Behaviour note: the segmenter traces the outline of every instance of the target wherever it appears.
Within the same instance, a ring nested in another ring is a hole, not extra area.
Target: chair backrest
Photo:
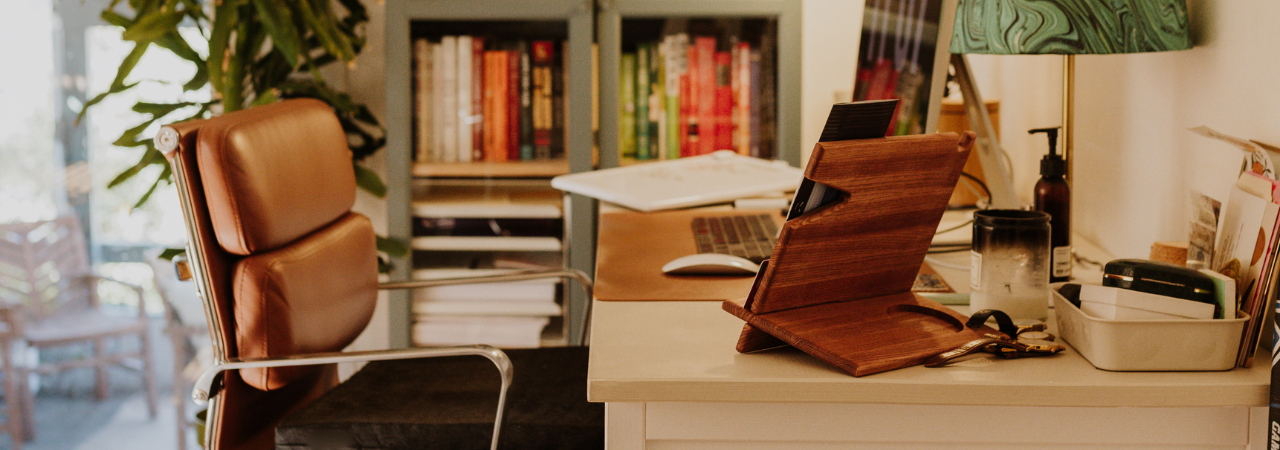
[[[368,219],[350,211],[355,197],[355,180],[345,136],[330,107],[316,100],[297,99],[166,127],[156,138],[174,168],[190,239],[188,249],[205,301],[217,359],[277,357],[306,353],[339,351],[349,344],[369,322],[376,298],[377,273],[374,231]],[[224,374],[223,388],[209,414],[212,449],[274,447],[274,427],[289,413],[337,384],[336,372],[331,365],[265,369],[248,369]]]
[[[25,320],[36,321],[56,315],[94,307],[97,303],[97,293],[84,277],[90,270],[86,247],[78,218],[70,215],[46,221],[4,224],[0,226],[0,302],[25,305]]]

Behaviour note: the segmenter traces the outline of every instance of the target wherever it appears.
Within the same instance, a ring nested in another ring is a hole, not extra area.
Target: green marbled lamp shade
[[[959,0],[950,53],[1009,54],[1106,54],[1156,52],[1191,48],[1185,0]]]

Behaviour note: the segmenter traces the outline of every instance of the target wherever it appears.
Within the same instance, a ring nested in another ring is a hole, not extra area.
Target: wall
[[[1132,55],[1078,56],[1076,62],[1076,172],[1074,185],[1073,226],[1075,231],[1118,257],[1146,257],[1152,242],[1159,240],[1187,240],[1188,198],[1194,190],[1224,201],[1239,170],[1241,153],[1228,145],[1191,133],[1187,128],[1205,125],[1225,133],[1276,145],[1280,143],[1280,86],[1274,79],[1280,71],[1280,53],[1274,47],[1280,40],[1280,30],[1272,25],[1280,15],[1280,3],[1263,0],[1189,0],[1188,5],[1195,48],[1186,51]],[[1053,56],[972,57],[984,96],[1002,99],[1003,142],[1015,163],[1015,188],[1027,201],[1038,174],[1038,160],[1045,150],[1044,137],[1029,137],[1021,130],[1060,124],[1061,57]]]

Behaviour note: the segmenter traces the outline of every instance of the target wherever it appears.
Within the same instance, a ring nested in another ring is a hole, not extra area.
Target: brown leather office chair
[[[189,233],[188,253],[204,303],[214,343],[214,366],[196,381],[194,397],[211,401],[205,440],[210,450],[318,447],[476,447],[475,441],[450,441],[475,437],[477,424],[484,423],[484,442],[497,449],[504,418],[536,417],[549,410],[540,398],[561,398],[531,386],[525,402],[507,402],[513,359],[530,361],[521,368],[522,378],[555,380],[556,389],[576,390],[577,403],[554,409],[557,417],[582,421],[591,433],[599,423],[602,446],[603,409],[585,402],[585,348],[519,353],[521,358],[510,358],[503,351],[483,345],[340,353],[364,329],[372,314],[378,288],[374,231],[368,219],[351,211],[355,195],[355,182],[344,134],[330,107],[316,100],[297,99],[163,128],[155,140],[173,168]],[[458,280],[438,280],[396,283],[394,289],[471,282],[512,281],[551,277],[577,280],[589,293],[590,281],[579,271],[558,270]],[[338,382],[334,363],[479,354],[498,368],[473,357],[371,363],[351,378],[360,388],[333,390],[340,398],[325,396]],[[525,433],[519,439],[581,433],[574,423],[561,423],[566,427],[549,433]],[[583,361],[581,374],[554,367],[559,361]],[[552,448],[561,445],[504,441],[503,446]],[[328,415],[315,420],[297,418],[304,408]],[[286,419],[303,425],[282,434],[276,429]],[[409,418],[386,418],[396,412],[426,412]],[[386,394],[395,385],[410,389],[406,393]],[[529,403],[530,412],[516,408],[512,403]],[[532,428],[518,423],[512,430]]]

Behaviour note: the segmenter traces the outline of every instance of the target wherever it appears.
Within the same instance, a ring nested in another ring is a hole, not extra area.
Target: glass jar
[[[1044,212],[1015,210],[981,210],[974,215],[970,276],[971,288],[970,300],[971,310],[996,309],[1003,311],[1015,319],[1046,320],[1050,294],[1049,284],[1050,272],[1050,216]]]

